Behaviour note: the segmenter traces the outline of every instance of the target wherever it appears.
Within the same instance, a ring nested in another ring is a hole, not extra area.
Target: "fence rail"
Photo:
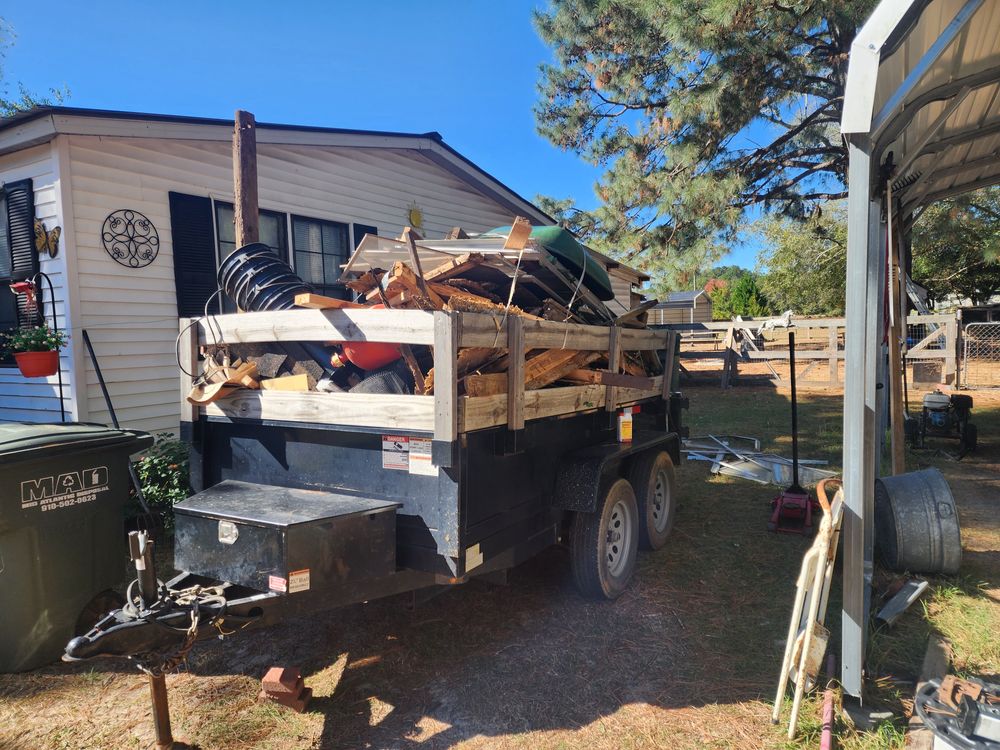
[[[681,333],[682,346],[680,354],[682,375],[690,380],[717,380],[724,389],[740,380],[763,379],[780,386],[788,385],[788,332],[794,332],[796,341],[797,382],[804,387],[842,388],[845,363],[844,341],[845,323],[844,318],[775,319],[675,324],[661,326]],[[955,314],[910,315],[907,319],[907,375],[910,383],[920,385],[939,383],[959,384],[960,328]],[[993,351],[1000,352],[1000,324],[991,324],[997,326],[998,338]]]

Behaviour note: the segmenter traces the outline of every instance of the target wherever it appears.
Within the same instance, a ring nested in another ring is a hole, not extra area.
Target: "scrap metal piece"
[[[929,582],[921,579],[910,579],[900,589],[882,608],[876,616],[877,620],[888,626],[893,625],[898,618],[929,589]]]

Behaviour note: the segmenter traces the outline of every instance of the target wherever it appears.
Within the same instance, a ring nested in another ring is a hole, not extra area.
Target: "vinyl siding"
[[[59,195],[59,167],[53,144],[49,143],[0,156],[0,183],[12,182],[28,178],[32,180],[36,218],[42,220],[48,231],[63,224]],[[47,378],[24,378],[15,367],[0,367],[0,421],[57,422],[60,418],[58,377],[54,375]],[[59,251],[54,259],[45,254],[40,260],[40,270],[49,275],[53,285],[56,302],[57,323],[60,330],[66,331],[69,325],[66,315],[66,255],[70,239],[64,232],[59,243]],[[73,347],[67,347],[62,351],[60,359],[63,381],[64,402],[68,419],[78,417],[72,393]],[[43,282],[45,293],[45,319],[51,326],[52,312],[47,285]],[[4,284],[0,289],[0,294],[11,294]],[[71,342],[77,331],[69,330]]]
[[[153,431],[176,430],[179,417],[177,370],[174,351],[177,325],[168,193],[174,191],[232,202],[231,149],[227,143],[87,136],[68,136],[81,322],[90,333],[121,422],[126,426]],[[334,221],[375,225],[382,235],[396,236],[407,222],[408,209],[415,204],[423,211],[425,236],[442,236],[456,224],[472,232],[511,223],[510,212],[418,153],[406,150],[270,145],[258,145],[259,200],[262,208]],[[102,248],[100,233],[107,214],[124,207],[144,213],[157,229],[161,246],[156,260],[144,269],[129,269],[114,262]],[[91,421],[109,420],[93,368],[86,363],[86,403]]]

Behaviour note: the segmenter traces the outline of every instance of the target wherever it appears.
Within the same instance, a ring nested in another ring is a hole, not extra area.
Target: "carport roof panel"
[[[882,43],[872,99],[869,132],[873,139],[874,153],[883,161],[890,151],[897,167],[896,194],[910,207],[1000,181],[1000,159],[996,158],[1000,145],[1000,3],[990,0],[935,0],[923,3],[910,3],[909,13],[900,13],[896,26],[889,30]],[[861,74],[849,77],[843,130],[847,133],[859,131],[856,106],[853,120],[848,113],[865,86]],[[870,45],[865,26],[855,42]],[[852,62],[864,65],[867,60],[852,49]],[[885,0],[897,8],[907,4]]]

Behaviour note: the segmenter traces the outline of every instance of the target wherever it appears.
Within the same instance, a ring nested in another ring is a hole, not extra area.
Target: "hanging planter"
[[[26,377],[46,377],[57,373],[59,369],[59,350],[66,344],[64,335],[43,325],[14,331],[7,334],[0,334],[5,340],[6,347],[12,352],[21,374]]]
[[[26,377],[47,377],[57,373],[59,365],[59,351],[53,350],[49,351],[40,351],[18,352],[13,355],[22,375]]]

